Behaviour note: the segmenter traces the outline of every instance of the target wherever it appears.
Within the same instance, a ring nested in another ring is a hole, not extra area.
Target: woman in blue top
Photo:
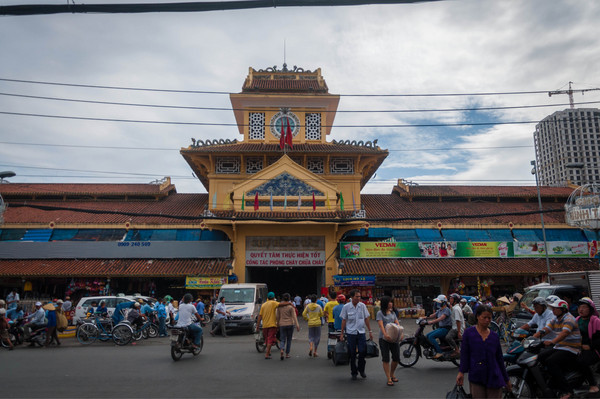
[[[456,379],[456,384],[462,386],[464,382],[464,374],[469,373],[470,392],[473,398],[495,398],[500,399],[502,395],[502,389],[505,385],[510,391],[511,386],[504,363],[499,336],[488,328],[492,318],[492,311],[490,307],[485,305],[480,305],[477,309],[476,314],[477,324],[465,330],[462,338],[460,369]]]

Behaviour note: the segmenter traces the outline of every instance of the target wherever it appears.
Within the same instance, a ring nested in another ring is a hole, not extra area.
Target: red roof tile
[[[360,274],[377,275],[420,276],[426,275],[437,276],[481,275],[486,276],[547,274],[546,259],[516,258],[491,258],[487,259],[473,258],[455,258],[453,259],[344,259],[343,274],[348,275]],[[598,259],[560,259],[550,259],[551,273],[589,270],[599,270]]]
[[[536,186],[455,186],[451,185],[435,186],[422,186],[408,186],[408,191],[398,186],[394,187],[394,191],[401,196],[408,197],[435,197],[439,196],[446,197],[456,196],[461,197],[469,197],[473,196],[480,197],[489,196],[498,197],[533,197],[537,198],[537,190]],[[556,187],[544,186],[539,188],[542,196],[554,196],[567,198],[573,192],[573,188],[567,187]]]
[[[243,92],[267,91],[274,92],[306,92],[310,93],[314,92],[323,93],[327,93],[328,89],[324,82],[322,87],[317,79],[253,79],[250,83],[246,83],[243,88]]]
[[[115,259],[111,260],[101,259],[88,259],[84,260],[62,259],[50,260],[44,259],[40,260],[0,260],[0,277],[31,277],[36,276],[57,277],[155,277],[205,275],[227,275],[227,265],[232,261],[225,259],[157,259],[153,260],[143,259]]]
[[[350,153],[354,154],[358,153],[363,154],[387,154],[388,150],[383,150],[378,147],[372,147],[361,145],[356,145],[332,143],[302,144],[294,144],[293,148],[286,150],[288,154],[301,153],[347,154]],[[283,154],[279,144],[239,142],[232,144],[208,145],[196,147],[190,147],[181,150],[181,153],[207,152],[214,153],[258,153],[262,154],[266,153]]]
[[[12,183],[10,184],[4,184],[0,185],[0,194],[5,195],[25,194],[46,195],[108,195],[125,195],[166,194],[176,189],[174,185],[169,185],[162,189],[160,184],[97,184],[75,183],[71,184],[55,183]]]

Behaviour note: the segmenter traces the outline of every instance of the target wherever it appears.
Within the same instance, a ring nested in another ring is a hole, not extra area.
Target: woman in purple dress
[[[456,384],[462,386],[464,382],[464,374],[469,373],[470,392],[473,398],[488,398],[501,399],[503,387],[512,388],[505,368],[499,336],[488,328],[492,318],[492,309],[488,306],[482,305],[477,308],[476,314],[477,324],[464,331],[461,348],[461,359],[459,372],[456,379]]]

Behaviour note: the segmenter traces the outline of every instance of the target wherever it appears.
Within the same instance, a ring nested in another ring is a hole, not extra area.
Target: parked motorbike
[[[11,341],[13,346],[19,345],[23,343],[24,337],[24,332],[23,327],[24,323],[24,319],[20,319],[14,320],[8,319],[9,328],[8,331],[9,337]],[[4,340],[0,340],[2,347],[9,347],[8,342],[7,344]]]
[[[424,356],[425,358],[443,362],[446,361],[450,361],[457,366],[460,366],[460,358],[453,356],[454,349],[444,340],[441,340],[440,345],[443,355],[442,357],[435,359],[436,351],[423,332],[427,324],[427,319],[421,318],[415,322],[419,325],[414,335],[414,336],[406,338],[400,343],[400,364],[404,367],[412,367],[418,362],[419,358]],[[460,340],[455,340],[459,348],[460,348]]]
[[[552,398],[557,397],[558,393],[550,387],[551,376],[544,365],[538,359],[538,355],[545,346],[542,340],[531,337],[525,339],[523,343],[524,351],[517,360],[516,364],[508,367],[507,371],[512,387],[512,397],[519,398]],[[585,381],[585,377],[578,369],[568,371],[565,375],[570,387],[574,389],[581,387]]]
[[[171,356],[174,361],[178,361],[184,353],[190,353],[194,356],[197,356],[202,351],[203,345],[203,336],[201,336],[199,347],[195,348],[193,346],[193,338],[191,337],[191,333],[187,327],[169,327],[171,334]]]
[[[525,349],[523,345],[523,340],[534,334],[535,328],[530,328],[529,330],[525,330],[521,328],[516,328],[511,334],[511,336],[514,340],[507,350],[503,357],[504,361],[507,366],[512,364],[516,364],[518,357],[523,353]]]

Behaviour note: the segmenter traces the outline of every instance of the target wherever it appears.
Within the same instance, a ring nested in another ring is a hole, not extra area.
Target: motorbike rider
[[[13,320],[19,320],[24,318],[24,313],[21,305],[20,304],[15,308],[13,308],[7,311],[6,316],[8,319]]]
[[[9,334],[9,325],[7,320],[5,316],[6,316],[6,309],[2,308],[0,308],[0,340],[4,341],[4,342],[8,343],[9,347],[9,351],[14,349]]]
[[[45,327],[46,323],[45,318],[45,312],[42,307],[42,303],[38,301],[35,304],[35,312],[25,318],[29,321],[24,328],[24,334],[25,340],[29,340],[32,332],[33,331],[40,328]],[[33,341],[29,346],[34,346]]]
[[[543,341],[546,346],[554,345],[554,348],[549,347],[543,350],[538,356],[539,361],[545,364],[552,377],[551,382],[554,382],[561,395],[559,399],[569,399],[573,395],[573,391],[568,382],[565,376],[566,371],[578,368],[578,355],[581,350],[581,336],[578,324],[574,317],[569,312],[569,307],[567,302],[559,298],[548,305],[552,311],[555,317],[552,321],[541,330],[535,333],[533,337],[538,338],[545,332],[555,332],[555,337],[551,340]]]
[[[538,332],[544,328],[554,317],[552,310],[548,309],[546,299],[538,295],[532,302],[535,313],[531,320],[527,323],[521,326],[520,328],[525,330],[529,330],[533,325],[537,325],[536,332]],[[547,339],[552,339],[545,335],[544,338]]]
[[[458,345],[456,343],[456,339],[462,340],[462,334],[464,331],[465,325],[465,321],[462,309],[460,306],[461,296],[456,293],[452,293],[449,298],[449,303],[451,310],[452,327],[446,336],[446,340],[450,346],[454,349],[452,356],[459,357],[460,353]]]
[[[576,319],[578,323],[582,339],[582,351],[579,357],[580,369],[585,376],[589,384],[589,393],[596,393],[600,391],[595,376],[590,367],[600,361],[600,356],[598,351],[600,348],[600,320],[594,302],[588,297],[583,297],[578,302],[578,311],[579,315]]]
[[[177,327],[181,328],[186,327],[190,333],[190,338],[194,337],[194,341],[192,345],[194,349],[198,348],[200,344],[202,335],[202,329],[199,325],[195,324],[196,320],[200,321],[204,318],[200,316],[196,308],[192,303],[193,298],[192,294],[186,293],[183,298],[183,303],[179,306]]]
[[[139,302],[135,302],[130,310],[127,315],[127,321],[135,328],[140,328],[143,326],[144,322],[144,316],[140,314],[140,304]]]
[[[438,324],[438,328],[435,330],[427,334],[427,338],[434,348],[437,354],[432,358],[437,359],[443,357],[442,350],[437,339],[441,339],[445,338],[452,326],[451,310],[448,307],[447,299],[445,295],[440,294],[433,301],[439,304],[440,308],[434,313],[427,318],[434,318],[434,320],[429,320],[426,324]]]

